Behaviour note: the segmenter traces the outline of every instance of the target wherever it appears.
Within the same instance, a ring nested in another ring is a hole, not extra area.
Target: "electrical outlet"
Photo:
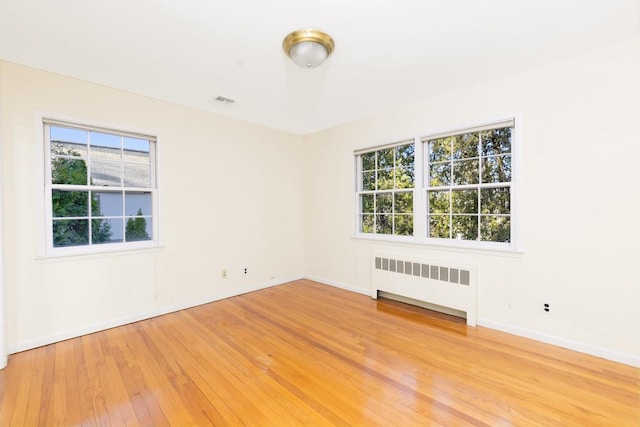
[[[227,279],[228,277],[228,273],[226,269],[223,269],[221,273],[222,279]]]
[[[246,268],[245,267],[243,271],[245,275],[248,273],[248,269]]]
[[[543,306],[543,310],[545,314],[549,314],[550,312],[550,304],[548,303],[544,303]]]

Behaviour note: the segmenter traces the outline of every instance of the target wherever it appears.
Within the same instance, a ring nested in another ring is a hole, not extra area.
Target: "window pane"
[[[429,191],[429,213],[450,213],[450,192],[447,190],[443,191]]]
[[[484,214],[494,213],[492,214],[510,214],[510,188],[506,187],[500,188],[489,188],[481,190],[481,212]]]
[[[147,188],[151,186],[150,177],[150,167],[148,164],[134,163],[123,163],[124,171],[124,186],[129,187],[147,187]]]
[[[478,157],[478,142],[479,138],[478,133],[466,133],[468,134],[457,135],[452,137],[453,145],[453,150],[452,157],[455,159],[464,159],[469,158]]]
[[[408,188],[414,188],[414,169],[409,167],[401,167],[396,169],[395,170],[395,188],[399,189]]]
[[[510,153],[511,151],[511,128],[506,127],[504,128],[494,129],[481,132],[482,146],[482,156],[489,156]]]
[[[123,149],[125,157],[124,161],[132,161],[136,162],[149,163],[150,153],[150,144],[151,144],[149,140],[140,139],[128,137],[123,137]]]
[[[90,142],[90,155],[92,160],[100,160],[121,161],[121,137],[117,135],[113,135],[95,132],[89,132]]]
[[[122,166],[120,162],[106,161],[91,161],[91,184],[98,186],[120,186],[121,184]]]
[[[52,146],[54,142],[61,142],[72,143],[76,145],[81,145],[85,146],[86,151],[87,137],[87,131],[82,130],[63,127],[54,126],[50,126],[50,139]],[[52,153],[55,154],[60,154],[58,153]]]
[[[53,220],[53,246],[56,247],[86,245],[89,243],[89,232],[88,219],[75,219],[71,220]]]
[[[482,183],[503,182],[511,182],[511,155],[506,155],[504,156],[499,156],[484,158],[482,160]]]
[[[92,244],[115,243],[123,241],[122,236],[123,231],[122,222],[122,218],[111,218],[107,219],[92,219]]]
[[[383,234],[392,234],[392,215],[376,215],[376,233]]]
[[[151,192],[125,192],[125,215],[128,216],[146,215],[151,215],[152,209],[152,199]]]
[[[123,197],[121,192],[92,192],[92,216],[123,216]]]
[[[51,179],[53,184],[62,184],[83,185],[87,185],[87,168],[86,161],[81,159],[75,159],[55,157],[51,160]]]
[[[392,194],[380,194],[376,196],[376,213],[392,213]]]
[[[396,166],[414,167],[414,144],[408,144],[396,147]]]
[[[452,191],[451,195],[452,203],[452,213],[478,213],[478,190],[473,190],[456,190]]]
[[[364,233],[374,233],[375,229],[374,228],[374,215],[362,215],[361,231]]]
[[[135,217],[131,217],[127,218],[126,222],[125,237],[126,241],[133,241],[152,240],[152,222],[150,217],[144,217],[139,215]]]
[[[393,169],[386,169],[382,170],[379,170],[378,173],[377,190],[382,190],[393,189],[394,187]]]
[[[374,195],[372,194],[363,194],[365,195],[361,195],[361,212],[364,213],[373,213],[374,211]]]
[[[92,161],[101,160],[120,162],[121,160],[121,153],[120,149],[109,148],[103,147],[97,147],[91,146],[90,154]]]
[[[403,192],[394,194],[395,202],[395,213],[409,213],[413,212],[413,192]]]
[[[376,166],[375,158],[376,152],[371,152],[369,153],[365,153],[361,155],[362,163],[362,170],[365,171],[375,170],[375,164]]]
[[[478,240],[478,216],[474,215],[470,216],[452,215],[452,238],[456,239],[469,240]]]
[[[119,135],[109,134],[99,132],[95,132],[91,131],[93,132],[89,132],[90,145],[92,149],[96,147],[102,147],[116,149],[119,151],[121,147],[121,138]]]
[[[88,201],[89,193],[85,191],[74,191],[52,190],[52,214],[54,218],[67,217],[88,217]]]
[[[429,185],[432,187],[443,186],[447,186],[451,184],[451,163],[436,163],[430,165],[429,180]]]
[[[363,191],[366,191],[375,190],[375,182],[376,172],[374,171],[372,172],[364,172],[362,175],[362,187]]]
[[[379,150],[378,153],[378,166],[377,164],[378,169],[388,168],[392,168],[394,165],[394,148],[389,148],[387,149]]]
[[[510,217],[504,216],[483,216],[481,219],[481,240],[485,241],[500,242],[510,242]]]
[[[429,215],[429,237],[436,238],[450,238],[450,217],[447,215]]]
[[[409,236],[413,235],[413,217],[410,215],[394,215],[394,235],[402,235]]]
[[[453,184],[456,185],[477,184],[479,181],[479,159],[475,159],[471,160],[453,161]]]
[[[87,147],[86,143],[81,143],[58,141],[50,140],[50,152],[52,156],[60,156],[81,157],[86,159],[87,155]]]
[[[451,157],[451,137],[446,137],[444,138],[440,138],[428,141],[429,151],[429,162],[440,162],[449,160]]]

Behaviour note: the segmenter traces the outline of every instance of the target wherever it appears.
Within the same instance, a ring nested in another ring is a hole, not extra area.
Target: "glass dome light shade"
[[[307,30],[298,30],[287,35],[283,41],[283,49],[288,56],[299,66],[303,68],[313,68],[317,67],[323,63],[333,51],[334,45],[333,39],[327,34],[317,30],[305,29]]]
[[[305,68],[314,68],[322,64],[328,56],[327,49],[319,43],[310,41],[304,41],[306,42],[301,42],[295,45],[290,49],[289,54],[290,58],[299,66]]]

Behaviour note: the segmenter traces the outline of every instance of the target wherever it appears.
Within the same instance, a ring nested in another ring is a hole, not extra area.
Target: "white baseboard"
[[[618,352],[604,348],[574,341],[548,334],[546,334],[486,319],[479,318],[478,325],[523,337],[565,348],[620,363],[636,367],[640,367],[640,356]]]
[[[21,342],[8,346],[8,354],[12,354],[77,337],[120,326],[182,310],[243,294],[304,278],[301,276],[294,277],[282,278],[271,280],[255,285],[217,294],[178,304],[154,309],[146,312],[134,314],[111,320],[94,324],[79,328],[41,337],[31,340]]]
[[[620,363],[636,367],[640,367],[640,356],[613,351],[608,349],[565,339],[563,338],[493,321],[488,319],[478,319],[478,325],[542,342],[565,348]],[[307,275],[305,278],[325,284],[369,296],[370,290],[351,286],[343,283],[314,276]]]
[[[139,313],[91,325],[14,344],[8,347],[8,353],[12,354],[61,341],[127,324],[155,317],[185,309],[274,286],[304,278],[356,293],[370,296],[370,290],[352,286],[339,282],[315,276],[308,275],[303,277],[299,276],[270,280],[256,285],[225,292],[178,304],[155,309],[143,313]],[[613,351],[605,348],[568,340],[563,338],[485,319],[479,318],[478,325],[508,333],[580,352],[636,367],[640,367],[640,356]]]
[[[324,284],[330,285],[339,288],[353,292],[365,295],[370,296],[371,292],[370,289],[367,289],[355,287],[339,282],[323,278],[316,276],[308,275],[304,278],[311,280]]]

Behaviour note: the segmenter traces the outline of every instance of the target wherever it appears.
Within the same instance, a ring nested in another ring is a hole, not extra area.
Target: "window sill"
[[[97,259],[109,257],[129,256],[138,254],[153,253],[165,249],[165,246],[157,245],[151,246],[141,246],[129,248],[120,247],[111,249],[105,249],[88,252],[67,252],[37,256],[36,259],[39,263],[48,263],[67,262]]]
[[[372,244],[391,245],[403,247],[419,247],[432,250],[489,256],[496,256],[514,258],[520,258],[524,253],[524,251],[510,247],[504,248],[480,245],[475,242],[463,241],[465,242],[451,241],[444,241],[440,242],[432,241],[426,242],[415,239],[401,239],[367,235],[361,234],[356,234],[350,238],[355,241],[364,242]]]

